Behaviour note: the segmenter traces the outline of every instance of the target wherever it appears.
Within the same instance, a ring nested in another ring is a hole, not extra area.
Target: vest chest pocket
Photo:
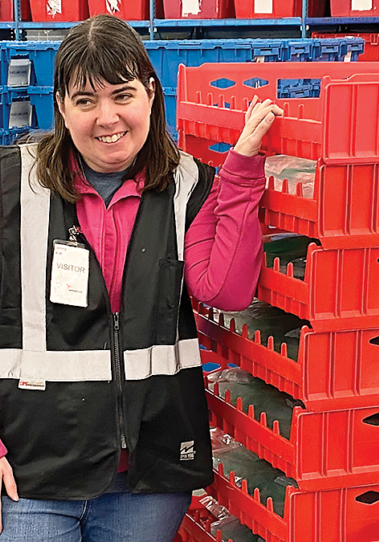
[[[176,260],[167,259],[159,261],[159,275],[157,311],[156,334],[157,344],[174,344],[176,340],[178,316],[179,306],[182,288],[184,262]]]

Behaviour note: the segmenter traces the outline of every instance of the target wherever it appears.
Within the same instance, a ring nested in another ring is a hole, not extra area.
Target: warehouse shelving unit
[[[308,0],[302,0],[302,16],[278,19],[156,19],[155,14],[155,0],[150,0],[150,19],[142,21],[130,21],[130,24],[140,32],[147,35],[150,39],[154,39],[163,32],[174,34],[179,31],[188,33],[188,37],[195,38],[208,37],[211,32],[213,38],[217,33],[222,33],[224,38],[226,32],[231,38],[234,32],[248,31],[250,37],[256,37],[274,29],[290,37],[308,37],[312,30],[326,29],[340,31],[357,31],[363,28],[367,31],[379,31],[379,17],[345,18],[337,17],[312,18],[308,17]],[[16,40],[22,39],[23,30],[51,29],[49,30],[67,29],[78,23],[75,22],[33,22],[21,21],[20,0],[14,0],[15,21],[0,21],[0,38],[2,30],[11,32]]]

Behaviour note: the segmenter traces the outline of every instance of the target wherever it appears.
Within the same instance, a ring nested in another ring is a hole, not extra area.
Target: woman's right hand
[[[13,501],[18,501],[19,499],[17,491],[17,486],[13,474],[13,470],[5,456],[0,459],[0,495],[1,493],[3,483],[7,494]],[[1,503],[1,499],[0,501],[0,533],[2,530],[2,524]]]

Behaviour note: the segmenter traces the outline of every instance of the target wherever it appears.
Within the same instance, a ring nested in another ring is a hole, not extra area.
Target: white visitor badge
[[[81,307],[88,307],[88,288],[89,266],[89,251],[82,246],[71,242],[56,240],[54,243],[54,251],[52,265],[50,300],[52,302]]]

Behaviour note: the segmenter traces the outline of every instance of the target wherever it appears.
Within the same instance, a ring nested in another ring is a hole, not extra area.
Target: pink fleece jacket
[[[258,219],[258,205],[265,186],[264,156],[244,157],[231,149],[207,199],[188,230],[185,239],[185,279],[189,292],[198,300],[224,310],[242,310],[250,304],[255,293],[262,260],[262,246],[260,225]],[[120,308],[121,288],[125,257],[140,201],[144,178],[140,174],[136,179],[127,180],[115,194],[107,209],[101,196],[81,177],[78,182],[78,189],[83,197],[77,202],[77,212],[80,226],[87,240],[92,247],[100,264],[109,294],[112,312],[118,312]],[[127,469],[127,453],[121,456],[119,471]],[[0,442],[0,458],[6,454],[6,447]]]

